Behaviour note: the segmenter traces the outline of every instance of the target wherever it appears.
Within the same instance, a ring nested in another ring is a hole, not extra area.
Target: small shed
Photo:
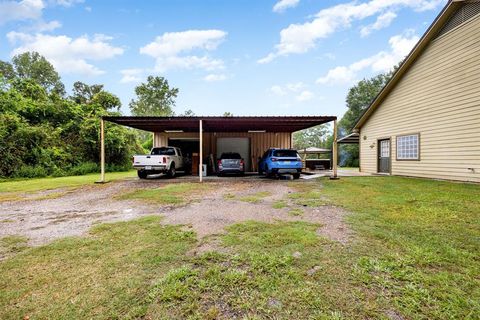
[[[200,116],[188,117],[184,116],[158,117],[112,116],[102,117],[102,124],[101,145],[103,146],[103,136],[104,120],[137,129],[152,132],[154,147],[167,146],[176,146],[182,148],[184,154],[193,155],[197,153],[201,163],[207,163],[211,157],[218,157],[223,151],[239,152],[245,160],[247,171],[258,171],[258,160],[268,148],[274,147],[279,148],[293,148],[292,132],[298,131],[333,121],[335,133],[337,116],[237,116],[233,117],[217,116]],[[198,172],[201,181],[203,166],[199,166]],[[102,146],[101,156],[104,160],[104,148]],[[105,164],[102,160],[102,169]],[[102,182],[105,176],[102,174]]]

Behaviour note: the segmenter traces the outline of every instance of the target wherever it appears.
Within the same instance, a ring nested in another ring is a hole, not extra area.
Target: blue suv
[[[260,175],[264,174],[268,177],[274,176],[278,174],[283,174],[285,173],[292,174],[294,179],[298,179],[302,170],[303,165],[301,159],[296,150],[288,149],[281,149],[271,148],[266,151],[263,156],[259,159],[258,170]]]

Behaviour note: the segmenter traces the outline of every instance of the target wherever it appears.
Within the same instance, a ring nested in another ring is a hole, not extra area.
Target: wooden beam
[[[102,117],[100,124],[100,156],[101,168],[101,172],[100,183],[105,183],[105,146],[104,139],[105,141],[104,133],[105,121]]]
[[[199,145],[200,143],[199,150],[199,181],[202,182],[203,178],[203,124],[202,120],[199,120]]]
[[[338,151],[337,136],[337,120],[334,120],[333,130],[333,134],[332,159],[332,174],[331,179],[338,179],[337,174]]]

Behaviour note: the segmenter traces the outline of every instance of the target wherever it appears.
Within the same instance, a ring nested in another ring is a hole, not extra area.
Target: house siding
[[[216,148],[217,146],[216,139],[226,137],[248,137],[250,140],[250,162],[252,167],[251,170],[254,171],[258,170],[257,165],[258,160],[268,148],[274,147],[279,148],[292,148],[292,134],[289,132],[280,132],[276,133],[270,132],[263,133],[233,132],[216,132],[218,133],[205,132],[203,135],[203,152],[204,156],[211,154],[216,155]],[[168,144],[168,139],[183,138],[199,138],[198,133],[166,133],[158,132],[154,134],[154,147],[167,146]]]
[[[363,125],[360,129],[360,146],[361,172],[377,173],[377,140],[383,138],[391,138],[391,174],[396,175],[480,182],[480,24],[480,15],[477,16],[432,41],[404,75],[394,88]],[[420,161],[396,161],[396,136],[420,133]],[[474,173],[467,168],[475,168]]]

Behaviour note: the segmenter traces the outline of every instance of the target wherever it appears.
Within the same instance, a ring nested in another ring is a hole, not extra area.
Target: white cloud
[[[279,85],[275,85],[271,87],[270,90],[273,94],[280,96],[285,96],[287,93],[287,91],[280,86]]]
[[[273,12],[275,12],[280,13],[285,11],[286,9],[296,7],[300,1],[301,0],[280,0],[275,4],[273,8]]]
[[[24,0],[22,1],[6,1],[0,2],[0,25],[4,24],[10,21],[23,20],[32,20],[39,19],[45,6],[42,0]]]
[[[271,93],[277,96],[284,97],[289,96],[300,102],[308,101],[314,98],[314,94],[310,90],[306,89],[307,86],[302,82],[298,82],[294,83],[288,83],[282,86],[278,85],[273,85],[269,90]]]
[[[100,34],[94,35],[92,38],[85,35],[74,39],[64,35],[55,36],[39,33],[34,35],[20,32],[9,32],[7,35],[8,40],[14,45],[19,45],[11,52],[11,56],[29,51],[36,51],[47,58],[60,73],[75,73],[89,75],[98,75],[104,72],[87,61],[96,61],[108,59],[123,54],[123,49],[112,45],[108,42],[113,38]]]
[[[405,58],[418,41],[419,37],[414,34],[412,30],[408,30],[403,34],[394,36],[389,39],[390,50],[386,51],[382,51],[374,55],[358,61],[347,66],[338,66],[328,71],[326,75],[317,79],[317,84],[327,84],[331,85],[340,84],[351,84],[358,80],[357,78],[359,72],[369,68],[374,73],[390,71],[399,61]]]
[[[197,68],[209,70],[219,69],[223,68],[223,61],[218,59],[214,59],[205,54],[206,52],[215,50],[218,46],[225,38],[227,33],[220,30],[189,30],[182,32],[169,32],[157,37],[154,41],[141,48],[140,53],[148,55],[156,59],[155,69],[158,73],[169,69],[180,68],[186,69]],[[201,57],[197,54],[202,51]],[[191,52],[197,52],[194,54]]]
[[[223,81],[227,79],[227,76],[223,74],[208,74],[208,75],[204,77],[204,80],[208,82],[212,82]]]
[[[136,68],[133,68],[129,69],[124,69],[119,72],[123,75],[120,81],[122,83],[137,83],[141,81],[141,76],[144,71],[143,69]]]
[[[314,96],[314,95],[311,91],[305,90],[300,93],[300,94],[296,96],[296,99],[301,102],[311,100]]]
[[[48,22],[42,21],[40,21],[29,29],[34,30],[37,32],[43,32],[52,31],[61,27],[62,25],[59,21],[55,20],[53,20]]]
[[[280,31],[280,41],[275,47],[274,51],[263,58],[258,60],[258,63],[269,63],[277,57],[292,54],[299,54],[304,53],[312,49],[320,39],[326,38],[339,30],[351,27],[353,22],[362,20],[374,16],[378,16],[376,24],[377,29],[390,23],[394,20],[393,13],[403,7],[411,8],[416,11],[421,11],[430,10],[445,2],[445,0],[369,0],[371,1],[361,3],[354,1],[349,3],[341,4],[324,9],[318,12],[311,21],[299,24],[292,24]]]
[[[367,36],[373,31],[382,29],[388,27],[397,16],[398,15],[394,12],[392,11],[388,11],[378,16],[376,22],[367,26],[363,27],[362,28],[360,32],[362,37],[366,37]]]
[[[338,66],[328,71],[327,75],[318,79],[317,78],[317,83],[320,84],[337,84],[350,83],[354,82],[355,78],[355,72],[344,66]]]
[[[70,7],[76,4],[80,3],[84,3],[86,1],[82,0],[49,0],[54,3],[53,4],[62,6],[66,7]]]

